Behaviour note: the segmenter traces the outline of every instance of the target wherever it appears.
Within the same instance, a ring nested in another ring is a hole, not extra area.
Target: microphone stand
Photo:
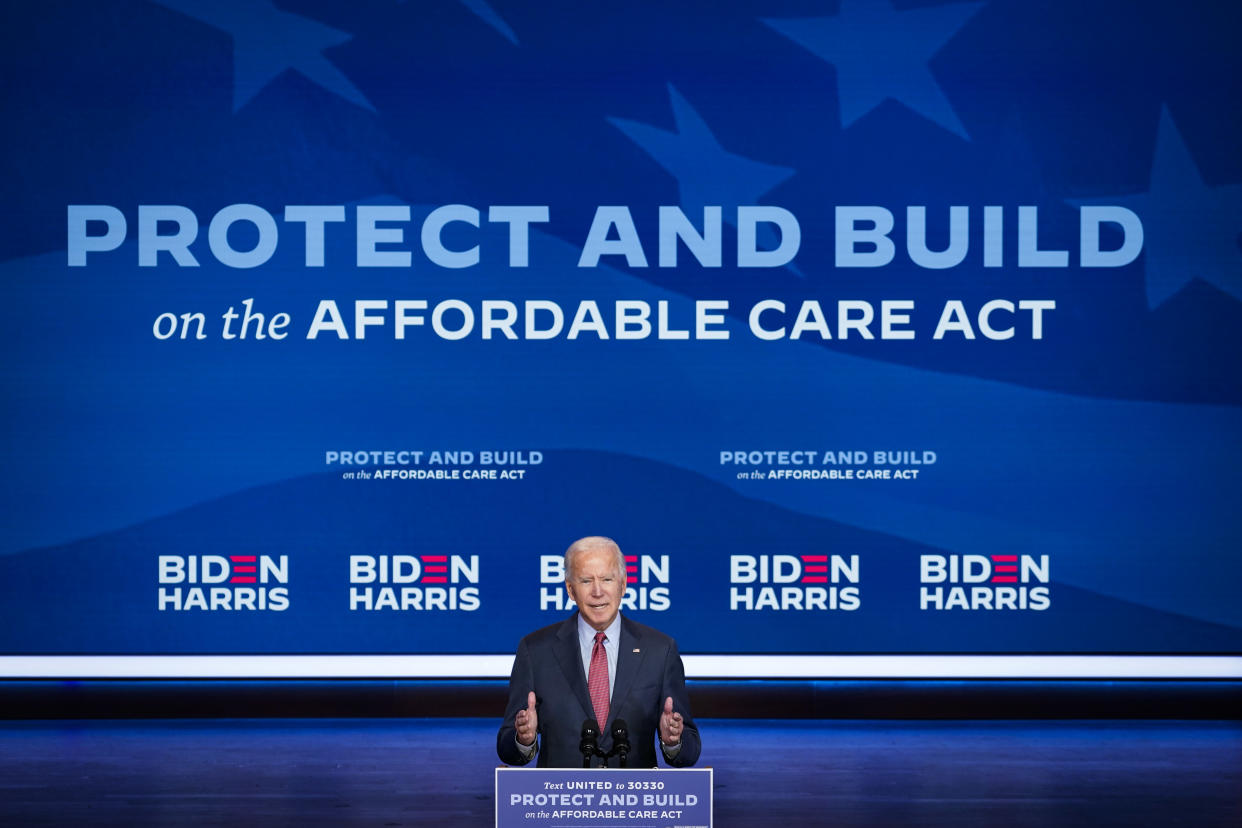
[[[619,756],[619,767],[623,768],[627,767],[628,757],[631,747],[628,737],[628,729],[624,720],[618,719],[613,722],[612,733],[614,745],[611,751],[605,753],[598,746],[598,738],[599,728],[595,720],[589,719],[583,722],[579,748],[583,758],[583,769],[590,769],[591,758],[598,757],[606,761],[614,756]]]
[[[579,749],[583,757],[583,768],[588,770],[592,756],[604,756],[598,747],[598,739],[599,727],[595,720],[588,719],[583,722]]]
[[[619,767],[623,768],[627,767],[628,754],[631,746],[628,737],[628,729],[625,721],[621,719],[617,719],[613,721],[612,734],[614,746],[608,757],[615,755],[619,755]]]

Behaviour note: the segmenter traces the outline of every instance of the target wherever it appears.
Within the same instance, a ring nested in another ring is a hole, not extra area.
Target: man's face
[[[617,558],[614,550],[606,546],[589,549],[576,555],[572,572],[568,573],[566,585],[569,595],[577,604],[582,616],[592,628],[601,631],[607,628],[619,611],[621,599],[626,589],[625,573],[616,571]]]

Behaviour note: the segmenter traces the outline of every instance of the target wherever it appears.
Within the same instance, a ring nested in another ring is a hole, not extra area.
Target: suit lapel
[[[556,658],[569,687],[581,705],[585,717],[594,718],[593,707],[591,703],[584,672],[577,630],[578,615],[576,612],[563,623],[557,634],[557,644],[555,650]],[[599,723],[602,729],[605,723]]]
[[[616,712],[622,707],[647,655],[642,643],[642,636],[630,621],[622,616],[621,630],[617,663],[617,675],[614,680],[613,691],[610,704],[609,725],[616,716]]]

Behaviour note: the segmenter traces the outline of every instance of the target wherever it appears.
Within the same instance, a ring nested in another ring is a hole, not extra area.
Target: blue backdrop
[[[565,615],[555,558],[580,534],[611,534],[632,557],[633,615],[677,635],[684,653],[1235,653],[1242,650],[1242,510],[1242,128],[1239,6],[1214,2],[821,2],[600,3],[160,1],[8,4],[2,15],[5,209],[0,229],[4,492],[0,557],[0,653],[507,653],[522,633]]]

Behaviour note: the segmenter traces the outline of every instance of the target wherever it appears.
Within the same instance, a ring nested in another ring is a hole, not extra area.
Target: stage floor
[[[1242,722],[1099,721],[995,722],[795,721],[701,720],[705,753],[699,765],[716,768],[716,824],[720,826],[1031,826],[1242,826]],[[258,719],[252,720],[0,721],[0,825],[146,825],[313,826],[489,825],[492,820],[495,721],[478,719]]]

